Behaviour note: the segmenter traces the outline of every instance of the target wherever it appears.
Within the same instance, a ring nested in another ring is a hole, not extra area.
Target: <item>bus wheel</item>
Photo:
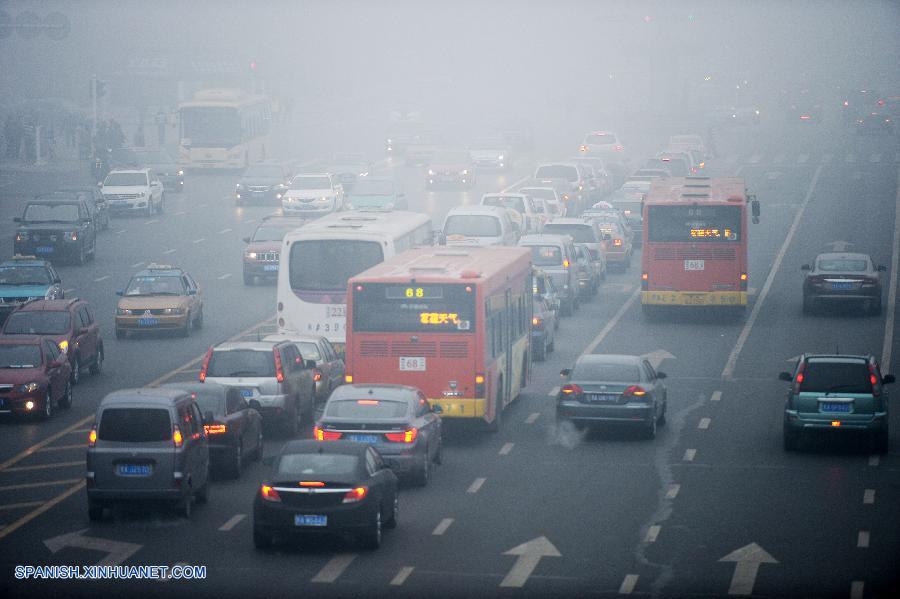
[[[503,406],[503,389],[504,382],[502,376],[499,380],[497,391],[495,395],[495,402],[494,406],[495,416],[493,421],[487,425],[490,432],[499,432],[501,425],[501,418]]]

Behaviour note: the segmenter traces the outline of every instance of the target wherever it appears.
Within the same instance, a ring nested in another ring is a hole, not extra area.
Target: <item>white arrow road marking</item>
[[[667,359],[675,359],[675,356],[665,350],[660,349],[642,355],[641,357],[649,361],[655,370],[659,368],[660,364]]]
[[[686,449],[683,456],[683,461],[693,461],[696,455],[697,450],[695,449]]]
[[[395,586],[399,586],[403,585],[407,578],[410,576],[414,569],[414,567],[407,566],[402,568],[395,577],[391,580],[390,585]]]
[[[722,395],[722,391],[717,390],[713,392],[711,396],[710,401],[717,402],[721,400]]]
[[[322,568],[311,580],[311,582],[324,583],[334,583],[357,556],[357,554],[342,554],[337,555],[328,562]]]
[[[218,530],[227,532],[233,529],[239,523],[246,518],[246,514],[236,514],[221,526]]]
[[[472,483],[467,490],[467,493],[473,494],[478,492],[486,480],[486,478],[482,477],[477,477]]]
[[[532,413],[525,419],[525,423],[528,424],[532,424],[540,417],[540,413]]]
[[[502,555],[513,555],[518,556],[515,563],[501,583],[500,587],[511,587],[520,588],[526,583],[540,561],[542,557],[561,557],[560,551],[545,537],[541,536],[507,551]]]
[[[699,422],[698,425],[698,429],[704,430],[708,429],[711,423],[711,418],[707,417],[703,417]]]
[[[89,529],[83,529],[42,541],[53,554],[66,547],[74,547],[101,552],[107,554],[95,565],[106,566],[115,566],[121,564],[141,549],[143,545],[93,537],[86,537],[82,534]]]
[[[853,581],[851,585],[850,599],[863,599],[864,593],[864,581]]]
[[[765,563],[775,564],[780,563],[756,543],[751,543],[718,560],[720,562],[735,562],[735,569],[728,592],[729,595],[752,595],[753,589],[760,564]]]
[[[110,275],[105,275],[95,279],[94,282],[101,282],[110,278]]]
[[[674,483],[670,484],[665,497],[668,499],[672,499],[676,498],[680,491],[680,484]]]
[[[633,574],[629,574],[625,576],[622,582],[618,592],[620,594],[631,594],[635,587],[639,577],[639,575]]]
[[[857,547],[860,548],[868,548],[870,540],[870,532],[861,530],[858,534],[858,538]]]
[[[863,504],[874,504],[875,500],[875,489],[867,489],[864,491]]]
[[[845,241],[834,241],[823,244],[827,247],[830,247],[833,252],[846,252],[847,248],[852,246],[855,244]]]
[[[661,525],[651,525],[648,530],[645,538],[645,542],[650,543],[655,542],[657,539],[661,529]]]
[[[443,535],[452,524],[455,520],[452,518],[444,518],[435,528],[432,533],[432,535],[439,536]]]

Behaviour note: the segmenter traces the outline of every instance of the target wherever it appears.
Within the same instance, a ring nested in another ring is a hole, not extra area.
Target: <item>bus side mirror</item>
[[[443,411],[442,407],[438,404],[433,404],[431,410],[432,408],[432,412],[439,415],[443,413]]]

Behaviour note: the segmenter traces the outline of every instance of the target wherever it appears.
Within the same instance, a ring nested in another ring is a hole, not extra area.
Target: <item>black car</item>
[[[94,259],[96,250],[96,233],[97,229],[93,211],[84,197],[64,197],[51,199],[32,200],[27,203],[21,216],[14,219],[17,224],[14,246],[14,254],[33,255],[52,261],[62,258],[67,258],[81,265],[89,258]]]
[[[263,445],[262,418],[257,409],[260,404],[253,399],[249,402],[242,397],[240,389],[211,383],[184,382],[162,384],[163,387],[183,390],[191,393],[199,406],[203,419],[204,428],[207,435],[212,468],[224,469],[232,478],[239,478],[246,459],[258,460],[262,457]]]
[[[397,478],[393,471],[387,467],[378,451],[370,444],[345,441],[323,442],[305,440],[286,443],[272,461],[272,471],[257,490],[253,511],[253,541],[258,550],[270,547],[274,539],[313,535],[352,533],[369,549],[377,549],[381,545],[383,528],[394,528],[397,524],[399,501]]]
[[[63,186],[56,189],[52,194],[56,196],[63,197],[74,195],[83,196],[87,201],[89,206],[93,207],[95,220],[98,230],[107,230],[109,227],[110,220],[108,203],[97,186],[90,185],[86,186]]]
[[[645,438],[655,439],[658,425],[664,424],[667,406],[667,390],[660,380],[666,378],[666,374],[655,370],[646,359],[639,356],[588,354],[579,357],[573,369],[563,369],[560,374],[567,379],[559,391],[556,410],[558,423],[570,422],[577,425],[602,424],[609,423],[640,426]]]
[[[276,203],[280,205],[283,193],[288,189],[295,170],[290,163],[275,161],[264,161],[259,163],[251,164],[245,171],[235,186],[235,201],[237,205],[257,203],[271,204]]]
[[[432,409],[423,392],[414,387],[399,385],[378,384],[374,385],[344,385],[333,391],[314,430],[316,440],[325,441],[343,440],[374,445],[385,461],[395,472],[412,476],[418,486],[426,486],[430,478],[432,464],[440,464],[442,459],[442,422],[440,416]]]
[[[882,306],[882,291],[881,272],[886,270],[884,265],[874,265],[869,255],[857,253],[824,253],[817,256],[812,265],[804,264],[800,269],[806,272],[803,284],[803,313],[808,314],[825,303],[851,303],[859,305],[865,312],[875,315],[880,314]]]

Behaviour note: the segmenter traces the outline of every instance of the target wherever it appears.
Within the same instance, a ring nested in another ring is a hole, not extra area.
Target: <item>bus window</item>
[[[304,240],[293,242],[290,251],[290,269],[289,273],[291,288],[300,291],[344,291],[350,278],[383,261],[384,257],[383,250],[377,242],[348,240]]]
[[[648,210],[648,241],[653,242],[734,242],[740,240],[741,230],[741,208],[737,206],[695,206],[650,206]]]

